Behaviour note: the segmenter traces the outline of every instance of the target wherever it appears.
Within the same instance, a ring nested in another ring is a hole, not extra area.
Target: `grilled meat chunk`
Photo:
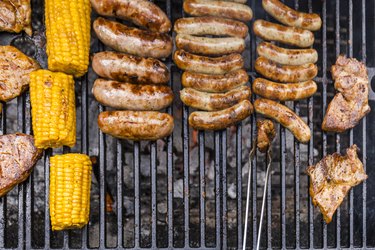
[[[363,181],[368,177],[365,172],[362,163],[358,157],[357,152],[357,145],[353,145],[346,150],[346,155],[343,156],[337,153],[332,154],[325,157],[315,165],[311,166],[307,169],[307,173],[311,178],[309,191],[314,205],[318,205],[323,215],[324,220],[328,223],[330,223],[336,210],[340,205],[350,189]]]
[[[40,67],[37,61],[27,56],[20,51],[16,48],[12,46],[0,46],[0,101],[8,101],[18,96],[28,87],[30,80],[29,73],[35,70],[40,68]]]
[[[258,120],[257,123],[257,146],[260,152],[266,152],[274,138],[275,138],[276,134],[274,123],[270,120],[266,119],[262,120]]]
[[[337,132],[343,132],[348,129],[355,127],[364,116],[370,112],[370,107],[368,104],[368,78],[366,66],[362,63],[353,58],[347,58],[343,56],[339,56],[335,65],[332,66],[332,76],[335,83],[335,89],[339,91],[332,100],[328,107],[323,121],[322,128],[324,131]]]
[[[4,195],[12,189],[13,187],[22,182],[28,177],[37,161],[42,155],[42,150],[36,148],[34,144],[34,138],[29,135],[18,133],[15,134],[3,135],[0,136],[0,197]]]
[[[31,18],[31,11],[30,0],[2,0],[0,3],[0,31],[12,32],[17,33],[21,32],[23,30],[30,36],[32,35]]]

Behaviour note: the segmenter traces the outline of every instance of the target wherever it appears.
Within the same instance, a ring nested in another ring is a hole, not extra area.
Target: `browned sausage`
[[[261,42],[257,47],[257,51],[258,55],[266,58],[280,64],[289,65],[301,65],[309,63],[316,63],[318,59],[318,52],[314,49],[288,49],[277,46],[268,42]]]
[[[201,110],[209,111],[222,110],[230,107],[236,104],[241,101],[249,98],[251,94],[250,86],[243,86],[238,88],[231,90],[225,93],[208,93],[199,91],[192,88],[184,88],[180,93],[180,97],[183,103],[188,106]]]
[[[173,117],[168,114],[155,111],[106,111],[100,113],[98,117],[98,123],[100,130],[104,133],[118,138],[138,141],[141,140],[157,140],[168,136],[173,132],[174,124]]]
[[[100,52],[95,54],[92,60],[92,67],[96,74],[102,77],[125,82],[144,84],[156,84],[156,85],[168,83],[170,77],[168,68],[165,64],[158,60],[153,58],[146,58],[108,51]]]
[[[218,38],[200,37],[184,34],[178,34],[176,37],[176,44],[177,48],[182,49],[189,52],[197,54],[206,55],[216,56],[234,53],[242,53],[245,49],[245,41],[243,38],[233,37]]]
[[[147,0],[91,0],[92,6],[98,14],[105,16],[111,17],[115,17],[123,19],[132,21],[136,25],[144,27],[152,31],[157,32],[164,33],[170,31],[171,27],[171,23],[166,15],[158,6],[151,2]]]
[[[224,18],[208,16],[203,17],[195,17],[181,18],[177,20],[174,24],[174,31],[179,34],[202,35],[228,36],[244,38],[248,35],[248,29],[247,25],[239,21]]]
[[[298,140],[303,143],[307,143],[311,137],[311,132],[307,124],[296,114],[286,106],[274,101],[266,99],[261,98],[254,101],[254,105],[255,111],[269,118],[273,119],[289,130],[296,138]]]
[[[104,105],[118,109],[141,110],[160,110],[169,106],[173,100],[173,93],[169,86],[145,85],[140,85],[101,79],[97,79],[94,83],[92,91],[97,101]]]
[[[290,84],[272,82],[263,78],[257,78],[253,83],[252,88],[255,94],[256,94],[269,99],[284,101],[291,101],[305,99],[313,95],[317,90],[317,85],[314,81],[310,80],[305,82],[295,83],[288,83]]]
[[[249,21],[252,19],[253,13],[250,7],[246,5],[238,3],[233,2],[219,1],[195,0],[185,0],[183,6],[184,11],[189,14],[193,16],[214,16],[235,19],[242,21]]]
[[[197,130],[220,130],[224,129],[241,121],[253,113],[253,107],[249,100],[244,100],[239,103],[229,108],[219,111],[208,112],[202,111],[196,111],[190,114],[189,119],[189,125],[193,128]]]
[[[299,12],[287,6],[278,0],[262,0],[262,5],[266,12],[280,22],[288,26],[296,27],[313,31],[318,31],[321,27],[322,22],[319,15],[312,13],[307,13]]]
[[[258,19],[253,23],[253,28],[255,35],[265,40],[270,41],[275,41],[283,43],[300,47],[309,47],[313,45],[314,41],[314,36],[312,32],[304,29],[293,27],[289,27],[269,22],[264,20]]]
[[[257,120],[256,124],[257,126],[257,148],[258,148],[260,152],[265,153],[269,148],[272,142],[276,135],[275,127],[274,122],[268,119],[264,119],[260,120]]]
[[[225,92],[238,87],[245,85],[249,81],[249,77],[245,70],[241,69],[239,70],[232,71],[223,75],[213,75],[197,73],[185,71],[182,75],[181,80],[183,86],[187,88],[190,87],[200,91],[211,92]]]
[[[183,50],[176,50],[174,54],[173,59],[177,66],[181,69],[185,70],[199,73],[212,74],[225,74],[225,73],[243,68],[244,62],[242,56],[239,54],[232,54],[220,57],[215,57],[215,58],[196,55],[187,52]]]
[[[317,74],[318,70],[316,65],[312,64],[306,64],[297,66],[293,66],[281,65],[260,56],[255,63],[255,70],[262,75],[272,80],[279,82],[300,82],[310,80],[314,78]]]
[[[95,32],[100,41],[101,41],[106,45],[118,51],[144,57],[163,58],[168,57],[172,51],[172,40],[169,35],[148,31],[126,26],[126,25],[99,17],[94,21],[93,26]]]

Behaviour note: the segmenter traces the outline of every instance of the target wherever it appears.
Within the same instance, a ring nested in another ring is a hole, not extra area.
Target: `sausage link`
[[[296,114],[286,106],[274,101],[266,99],[261,98],[254,101],[254,105],[255,111],[260,114],[273,119],[289,130],[296,138],[298,140],[303,143],[307,143],[311,137],[311,133],[310,129],[306,123]]]
[[[234,2],[218,1],[196,0],[185,0],[183,4],[183,8],[185,12],[193,16],[214,16],[235,19],[246,22],[252,20],[253,13],[250,7],[244,4]]]
[[[146,58],[108,51],[100,52],[95,54],[92,60],[92,67],[96,74],[102,77],[125,82],[144,84],[154,84],[159,85],[168,83],[170,77],[168,68],[165,64],[158,60],[153,58]]]
[[[301,65],[309,63],[316,63],[318,59],[318,52],[314,49],[288,49],[280,47],[268,42],[261,42],[257,47],[257,51],[258,55],[266,58],[280,64],[287,65]]]
[[[171,54],[172,50],[172,40],[169,35],[148,31],[126,26],[126,25],[99,17],[94,21],[93,26],[95,32],[100,41],[101,41],[106,45],[118,51],[135,55],[144,57],[165,58]]]
[[[262,57],[258,57],[255,63],[255,70],[259,73],[267,78],[279,82],[300,82],[310,80],[314,78],[317,74],[318,70],[316,65],[312,64],[307,64],[296,66],[281,65]]]
[[[174,126],[173,118],[171,115],[154,111],[106,111],[100,113],[98,117],[98,126],[102,132],[121,139],[125,139],[137,141],[142,140],[152,140],[152,141],[166,137],[172,133]]]
[[[199,73],[210,74],[225,74],[225,73],[243,68],[244,62],[242,56],[239,54],[231,54],[220,57],[215,57],[215,58],[203,56],[195,55],[187,52],[183,50],[176,50],[174,54],[173,59],[176,64],[180,69]]]
[[[203,17],[195,17],[181,18],[176,21],[174,25],[174,31],[179,34],[200,35],[228,36],[244,38],[248,35],[248,29],[247,25],[239,21],[224,18],[208,16]]]
[[[312,32],[304,29],[293,27],[289,27],[269,22],[264,20],[258,19],[253,23],[253,28],[255,35],[265,40],[270,41],[275,41],[304,48],[305,47],[309,47],[313,45],[314,41],[314,36]]]
[[[263,78],[257,78],[253,83],[252,88],[254,93],[263,97],[270,99],[284,101],[291,101],[305,99],[313,95],[317,90],[317,85],[314,81],[310,80],[305,82],[295,83],[288,83],[290,84],[272,82]]]
[[[322,24],[322,21],[319,15],[312,13],[307,13],[299,12],[287,6],[278,0],[262,0],[262,5],[266,12],[280,22],[288,26],[296,27],[313,31],[316,31],[320,29]]]
[[[227,73],[223,75],[213,75],[197,73],[185,71],[182,75],[181,79],[182,85],[187,88],[193,88],[200,91],[209,92],[225,92],[238,87],[245,85],[249,81],[249,77],[245,70],[241,69]]]
[[[156,32],[165,33],[170,31],[171,27],[171,23],[169,19],[165,13],[155,4],[147,0],[91,0],[91,4],[97,13],[104,16],[120,18],[125,20],[129,20],[135,24],[139,26],[144,27],[152,31]]]
[[[173,100],[173,93],[170,87],[161,85],[162,86],[152,85],[139,85],[114,81],[110,80],[98,79],[95,82],[92,90],[93,94],[97,101],[106,106],[118,109],[143,110],[160,110],[169,106]]]
[[[210,111],[222,110],[230,107],[236,104],[241,101],[249,98],[251,94],[251,89],[247,86],[243,86],[238,88],[231,90],[225,93],[209,93],[203,92],[190,88],[184,88],[180,93],[180,97],[183,103],[188,106],[201,110]]]

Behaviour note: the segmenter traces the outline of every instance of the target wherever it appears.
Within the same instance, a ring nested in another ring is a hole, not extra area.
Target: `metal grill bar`
[[[199,132],[198,136],[199,150],[199,168],[200,174],[199,172],[200,184],[200,236],[201,238],[200,243],[200,247],[205,247],[206,235],[205,229],[206,231],[205,222],[206,224],[205,201],[206,192],[205,185],[205,156],[204,143],[205,145],[204,136],[204,132],[200,131]]]
[[[242,236],[243,232],[242,223],[242,140],[241,142],[242,134],[242,126],[238,124],[236,134],[236,162],[237,170],[236,168],[237,176],[237,187],[236,185],[237,191],[236,195],[237,199],[237,248],[240,249],[242,248],[243,240]],[[251,179],[251,176],[247,177]]]
[[[134,201],[135,216],[134,221],[134,239],[135,243],[134,248],[140,248],[140,229],[140,213],[141,209],[140,198],[140,162],[139,153],[140,143],[138,142],[134,142],[134,152],[133,150],[134,163]]]
[[[222,223],[221,221],[222,227],[222,247],[226,250],[228,246],[227,237],[227,215],[228,217],[227,210],[227,187],[228,189],[227,182],[227,132],[225,129],[221,134],[221,141],[222,149],[221,147],[222,163],[222,211]]]
[[[156,198],[157,191],[156,182],[157,184],[156,173],[157,169],[156,162],[156,143],[152,141],[151,146],[151,166],[150,164],[151,170],[151,215],[152,223],[151,221],[152,229],[152,248],[156,248],[157,247],[156,243],[157,227],[156,229],[157,217],[157,213],[156,209],[157,197]]]
[[[214,132],[215,152],[215,158],[214,162],[215,168],[215,190],[216,204],[215,202],[216,208],[215,212],[216,226],[215,224],[216,230],[216,248],[220,249],[222,245],[221,236],[221,225],[222,221],[221,214],[221,177],[220,160],[221,162],[220,153],[220,132],[216,131]]]
[[[173,247],[173,190],[174,192],[173,185],[173,133],[167,140],[167,177],[168,199],[168,246],[169,248]],[[171,7],[170,0],[168,0],[167,3],[167,14],[171,20]],[[170,74],[170,80],[169,85],[173,92],[173,74]],[[167,113],[169,114],[173,114],[173,106],[167,109]],[[172,72],[172,68],[170,62],[168,66],[170,72]]]

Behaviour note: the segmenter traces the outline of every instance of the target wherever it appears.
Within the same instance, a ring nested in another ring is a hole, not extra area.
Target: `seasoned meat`
[[[16,185],[24,181],[28,177],[37,161],[42,155],[42,150],[36,148],[34,144],[34,138],[29,135],[18,133],[15,134],[3,135],[0,136],[0,197],[4,195],[12,189]]]
[[[29,73],[35,70],[40,68],[38,62],[33,59],[28,57],[16,48],[12,46],[0,46],[0,101],[8,101],[18,96],[28,87],[30,80]]]
[[[339,56],[335,65],[332,66],[332,76],[335,83],[335,89],[339,91],[328,106],[322,125],[322,129],[326,131],[337,132],[343,132],[348,129],[355,127],[364,116],[370,112],[370,107],[368,104],[368,78],[366,66],[362,63],[353,58],[347,58],[343,56]]]
[[[2,0],[0,3],[0,32],[2,31],[18,33],[24,30],[28,35],[32,36],[31,17],[31,11],[30,0]]]
[[[333,215],[342,202],[344,198],[350,189],[365,180],[367,176],[364,170],[363,165],[357,155],[357,145],[353,145],[346,150],[346,155],[342,156],[337,153],[330,155],[328,155],[315,165],[311,166],[307,169],[307,173],[311,178],[309,191],[314,205],[318,205],[323,215],[324,219],[327,223],[331,222]]]
[[[258,120],[257,123],[257,146],[260,152],[266,152],[274,138],[275,138],[276,134],[274,123],[270,120],[269,119],[266,119],[262,120]]]

